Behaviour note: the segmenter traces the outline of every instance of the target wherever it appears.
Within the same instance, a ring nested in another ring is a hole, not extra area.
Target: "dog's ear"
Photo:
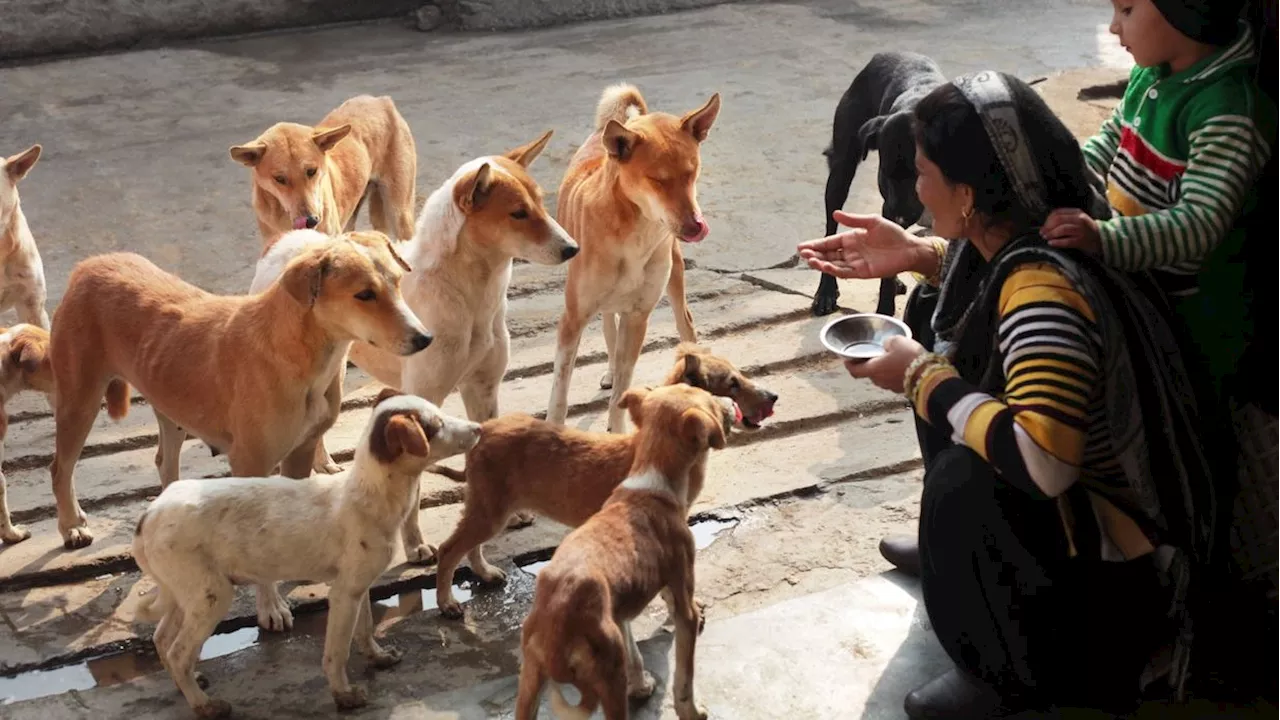
[[[486,161],[478,169],[469,173],[458,182],[454,191],[456,205],[465,213],[473,212],[483,204],[492,189],[493,182],[491,165]]]
[[[689,408],[682,413],[680,421],[680,435],[694,447],[698,449],[709,447],[713,449],[723,449],[727,444],[722,424],[713,420],[706,412],[697,408]]]
[[[639,386],[628,389],[621,397],[618,402],[618,407],[622,409],[630,409],[634,407],[638,407],[651,390],[649,386]]]
[[[682,375],[685,383],[693,387],[705,388],[705,384],[702,371],[700,355],[694,353],[687,353],[682,356],[684,368]]]
[[[620,162],[625,162],[630,159],[636,146],[640,140],[640,135],[628,129],[621,123],[616,120],[609,120],[602,134],[601,141],[609,155]]]
[[[231,147],[229,151],[231,158],[250,168],[256,167],[261,160],[267,148],[266,144],[262,142],[257,141],[250,143]]]
[[[505,154],[506,157],[527,168],[532,162],[545,148],[555,130],[549,130],[538,139],[512,150]]]
[[[345,124],[331,129],[322,129],[318,128],[313,131],[312,136],[313,141],[322,152],[327,153],[343,139],[349,134],[352,128],[350,124]]]
[[[719,93],[715,93],[702,107],[685,115],[681,121],[682,128],[689,132],[699,143],[705,140],[718,115],[721,103]]]
[[[886,120],[886,116],[877,116],[864,123],[859,129],[857,135],[861,150],[861,157],[864,161],[871,150],[877,149],[877,144],[879,133]]]
[[[36,144],[21,153],[8,157],[5,161],[5,170],[13,182],[17,182],[25,177],[36,163],[41,155],[42,145]]]
[[[429,455],[429,443],[425,433],[416,417],[400,412],[395,413],[387,412],[379,416],[372,429],[369,440],[369,448],[372,455],[381,463],[385,465],[393,463],[406,453],[424,458]]]
[[[286,268],[279,281],[287,292],[300,304],[308,308],[313,307],[321,293],[326,275],[332,270],[333,258],[330,252],[317,253],[311,252],[294,259]]]
[[[375,407],[391,397],[405,395],[405,393],[395,388],[387,386],[382,389],[376,397],[374,404]]]
[[[11,364],[21,369],[24,374],[33,374],[39,371],[41,364],[47,361],[47,348],[43,347],[38,343],[27,338],[19,337],[11,347],[9,358]]]

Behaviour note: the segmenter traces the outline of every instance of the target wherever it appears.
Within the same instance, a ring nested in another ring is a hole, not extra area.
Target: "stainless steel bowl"
[[[913,337],[908,325],[893,317],[874,313],[862,313],[842,316],[834,319],[823,327],[820,337],[823,344],[827,349],[843,358],[851,360],[868,360],[883,354],[885,340],[893,336]]]

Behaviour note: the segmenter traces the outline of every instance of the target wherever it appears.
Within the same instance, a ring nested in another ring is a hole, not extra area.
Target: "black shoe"
[[[879,550],[884,558],[902,572],[915,577],[920,577],[920,559],[918,541],[915,536],[903,535],[893,535],[880,539]]]
[[[1009,710],[1005,708],[999,695],[992,689],[958,669],[953,669],[911,692],[905,697],[904,708],[908,716],[913,719],[966,719],[983,720],[1008,714]]]

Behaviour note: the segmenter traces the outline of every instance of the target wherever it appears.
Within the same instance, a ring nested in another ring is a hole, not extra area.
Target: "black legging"
[[[926,468],[919,533],[924,604],[939,641],[957,666],[995,688],[1007,700],[1034,706],[1065,704],[1123,710],[1137,698],[1140,673],[1164,626],[1165,596],[1149,558],[1126,563],[1102,562],[1098,558],[1097,528],[1089,518],[1087,500],[1079,489],[1070,495],[1077,519],[1077,558],[1070,558],[1062,523],[1055,502],[1035,499],[1004,483],[985,460],[918,418],[917,427]],[[921,313],[932,313],[928,298],[913,297],[904,313],[909,325],[918,325]],[[932,343],[931,332],[914,332]]]

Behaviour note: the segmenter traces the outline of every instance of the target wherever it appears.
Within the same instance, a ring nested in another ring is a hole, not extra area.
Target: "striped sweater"
[[[1109,201],[1118,217],[1099,223],[1103,257],[1109,264],[1125,270],[1153,270],[1168,294],[1182,297],[1196,293],[1196,276],[1213,250],[1223,242],[1244,208],[1254,181],[1273,151],[1276,112],[1251,78],[1256,56],[1250,31],[1244,23],[1235,42],[1180,73],[1170,74],[1166,67],[1133,68],[1125,96],[1100,131],[1082,147],[1090,167],[1106,178]]]
[[[1103,353],[1093,310],[1058,269],[1044,263],[1017,268],[1006,279],[999,298],[998,349],[1006,385],[997,397],[978,390],[947,364],[919,378],[916,412],[933,426],[950,434],[954,442],[969,447],[989,463],[1004,481],[1040,499],[1057,498],[1078,480],[1094,491],[1089,496],[1103,534],[1103,553],[1107,559],[1132,558],[1150,551],[1151,545],[1134,522],[1101,496],[1123,495],[1129,489],[1110,447],[1111,432],[1106,419],[1099,375]]]

